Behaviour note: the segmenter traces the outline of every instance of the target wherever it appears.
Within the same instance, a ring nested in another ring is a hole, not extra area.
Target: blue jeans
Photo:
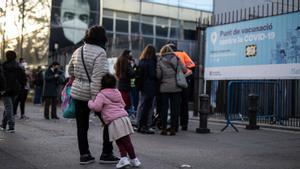
[[[34,103],[35,104],[41,104],[42,100],[42,87],[40,86],[36,86],[35,88]]]
[[[131,87],[130,92],[131,104],[132,102],[131,106],[135,113],[137,110],[139,99],[139,92],[136,87]]]
[[[154,114],[154,102],[155,96],[148,96],[144,94],[143,95],[141,91],[139,97],[139,101],[138,108],[136,118],[136,124],[140,129],[140,127],[144,127],[148,128],[152,126],[153,122],[152,118]]]
[[[15,124],[15,120],[13,110],[13,105],[15,98],[15,96],[6,96],[2,97],[2,98],[4,105],[5,110],[4,111],[2,122],[2,127],[5,128],[6,128],[6,127],[8,123],[9,129],[14,129]]]

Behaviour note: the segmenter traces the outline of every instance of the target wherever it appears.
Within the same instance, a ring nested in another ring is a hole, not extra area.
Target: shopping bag
[[[69,80],[63,89],[61,95],[61,109],[63,113],[63,117],[66,118],[75,118],[75,100],[71,98],[71,88],[73,80]]]
[[[181,68],[178,63],[180,61],[178,60],[177,60],[176,75],[176,83],[178,87],[184,88],[188,88],[188,84],[186,80],[186,78]]]

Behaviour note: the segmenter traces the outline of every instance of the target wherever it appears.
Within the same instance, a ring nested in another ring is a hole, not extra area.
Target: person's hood
[[[167,53],[163,55],[161,59],[162,59],[162,61],[166,64],[172,64],[174,68],[175,67],[176,67],[177,62],[174,62],[174,59],[173,61],[171,60],[175,57],[176,59],[177,56],[173,53]]]
[[[170,61],[173,57],[177,57],[176,56],[174,53],[170,52],[168,53],[164,53],[166,54],[162,55],[162,59],[165,60]]]
[[[106,98],[112,102],[121,102],[122,97],[121,94],[118,89],[103,89],[101,92]]]

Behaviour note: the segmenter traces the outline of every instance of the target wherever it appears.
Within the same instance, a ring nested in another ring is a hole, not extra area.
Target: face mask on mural
[[[82,22],[82,21],[78,19],[73,19],[75,20],[71,20],[63,22],[62,23],[63,31],[66,38],[71,41],[75,44],[81,41],[83,38],[85,34],[86,29],[87,31],[88,25],[84,22]]]

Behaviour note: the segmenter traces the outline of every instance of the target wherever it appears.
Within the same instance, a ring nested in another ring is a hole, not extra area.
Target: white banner
[[[222,80],[227,79],[225,80],[244,79],[266,79],[266,77],[268,77],[267,79],[300,79],[300,65],[298,64],[277,64],[275,65],[263,65],[241,66],[235,66],[217,67],[213,67],[205,68],[205,80]]]

